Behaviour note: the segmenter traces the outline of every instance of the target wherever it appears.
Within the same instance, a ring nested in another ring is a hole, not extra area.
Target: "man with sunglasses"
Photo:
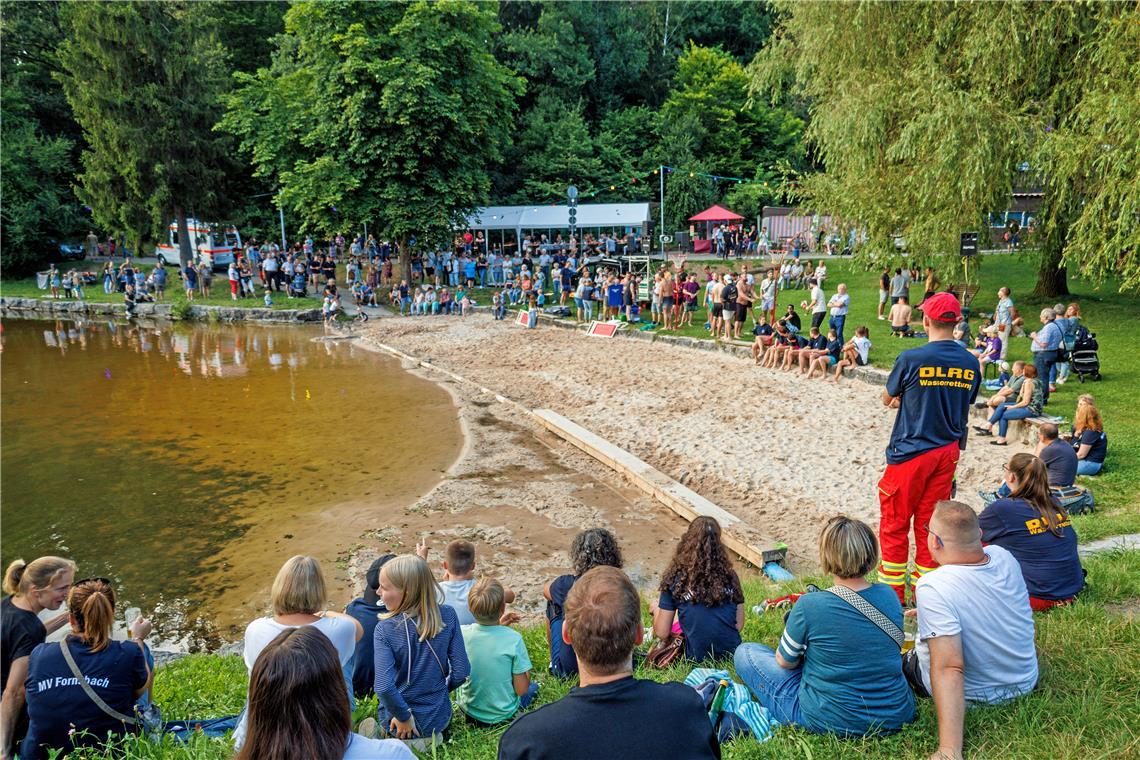
[[[925,528],[937,500],[950,498],[960,452],[965,446],[970,408],[977,396],[981,381],[977,358],[952,338],[955,325],[962,319],[960,303],[952,293],[944,292],[932,296],[923,303],[923,327],[929,338],[928,344],[902,352],[896,359],[882,395],[884,405],[898,410],[886,452],[887,467],[879,483],[881,563],[878,580],[892,586],[905,607],[910,533],[913,526],[915,540],[914,570],[910,575],[911,585],[937,565],[927,550]]]
[[[925,529],[927,548],[940,567],[920,577],[916,586],[917,613],[918,639],[914,649],[903,656],[903,673],[919,697],[933,696],[938,725],[939,748],[930,760],[962,760],[965,709],[969,705],[1003,703],[1032,691],[1037,682],[1038,671],[1034,641],[1034,623],[1026,585],[1018,562],[1006,549],[995,545],[983,546],[978,518],[972,507],[955,501],[939,500]]]

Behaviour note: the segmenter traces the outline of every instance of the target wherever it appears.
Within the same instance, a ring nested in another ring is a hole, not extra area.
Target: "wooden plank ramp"
[[[787,545],[766,539],[757,539],[744,521],[666,475],[634,455],[550,409],[534,409],[531,413],[537,421],[552,432],[626,477],[642,490],[690,522],[700,515],[714,517],[722,527],[722,538],[726,546],[741,557],[761,569],[769,562],[782,563],[787,551]]]

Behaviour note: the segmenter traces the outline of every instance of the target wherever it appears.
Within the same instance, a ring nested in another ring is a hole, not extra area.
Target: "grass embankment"
[[[1140,715],[1135,708],[1135,686],[1140,680],[1140,631],[1133,616],[1140,591],[1140,552],[1117,552],[1093,557],[1086,562],[1092,584],[1076,605],[1036,615],[1038,649],[1041,661],[1041,680],[1036,692],[1009,705],[970,710],[966,722],[967,756],[979,758],[1100,758],[1135,757],[1140,747]],[[780,729],[769,743],[760,744],[748,739],[727,744],[722,751],[726,760],[751,760],[765,758],[860,758],[890,760],[927,757],[936,747],[936,720],[931,700],[920,701],[917,720],[898,734],[878,739],[845,740],[812,735],[796,729]],[[245,696],[245,669],[240,657],[191,656],[158,670],[154,693],[170,719],[211,717],[239,712]],[[90,760],[149,759],[223,760],[233,753],[227,741],[197,738],[189,745],[178,745],[168,738],[160,745],[137,739],[105,752],[82,755]],[[474,729],[457,720],[453,724],[453,739],[436,757],[470,760],[495,758],[500,729]],[[537,705],[558,700],[573,684],[541,674],[549,653],[541,626],[522,630],[541,687]],[[743,638],[775,646],[782,629],[782,611],[772,611],[760,616],[748,612]],[[766,598],[802,588],[808,578],[779,586],[756,580],[744,584],[748,608]],[[639,671],[638,676],[662,681],[682,680],[694,664],[686,662],[667,671]],[[354,718],[359,721],[375,708],[375,697],[358,705]]]

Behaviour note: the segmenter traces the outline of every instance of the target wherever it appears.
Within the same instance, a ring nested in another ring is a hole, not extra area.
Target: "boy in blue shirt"
[[[531,681],[530,674],[532,666],[522,636],[507,625],[518,620],[517,613],[505,613],[506,591],[496,579],[484,578],[475,583],[468,594],[468,606],[476,622],[462,626],[463,639],[471,667],[469,679],[457,691],[457,704],[468,721],[481,726],[491,726],[508,721],[519,711],[532,703],[538,691],[538,684]]]

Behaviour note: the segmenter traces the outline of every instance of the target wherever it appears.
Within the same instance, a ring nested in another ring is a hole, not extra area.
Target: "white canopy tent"
[[[527,205],[522,206],[491,206],[479,210],[468,218],[468,226],[473,231],[483,231],[489,244],[492,240],[492,231],[500,231],[505,247],[507,231],[514,232],[516,245],[521,246],[524,235],[533,232],[569,231],[569,207],[565,205]],[[651,220],[649,203],[582,204],[577,207],[577,219],[576,226],[580,235],[584,232],[616,232],[640,235],[646,233]]]

